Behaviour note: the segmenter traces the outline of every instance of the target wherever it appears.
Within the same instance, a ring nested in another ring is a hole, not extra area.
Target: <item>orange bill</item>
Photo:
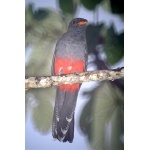
[[[85,21],[81,21],[77,24],[80,25],[85,25],[89,22]]]

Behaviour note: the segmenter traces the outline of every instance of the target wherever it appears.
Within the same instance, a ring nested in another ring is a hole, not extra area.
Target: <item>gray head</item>
[[[74,18],[70,23],[68,29],[69,30],[81,30],[85,29],[86,25],[88,22],[86,19],[80,18]]]

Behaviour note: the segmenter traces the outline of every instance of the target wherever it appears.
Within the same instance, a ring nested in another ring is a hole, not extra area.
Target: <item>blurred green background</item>
[[[89,58],[88,70],[93,67],[97,70],[108,69],[114,69],[122,64],[123,64],[124,52],[124,30],[118,32],[113,22],[108,25],[104,22],[99,20],[99,9],[102,8],[111,15],[118,16],[123,23],[124,19],[124,0],[56,0],[57,10],[47,7],[35,8],[33,3],[26,4],[25,13],[25,48],[26,52],[25,73],[26,76],[48,76],[52,73],[50,71],[52,58],[56,43],[59,37],[65,32],[70,21],[76,17],[82,17],[77,15],[82,6],[93,14],[93,21],[90,21],[87,27],[86,34]],[[84,106],[79,117],[78,122],[82,137],[84,134],[90,149],[97,150],[124,150],[124,80],[120,78],[119,80],[98,82],[95,86],[91,86],[90,90],[83,90],[82,95],[83,97],[87,97],[87,102]],[[51,138],[51,127],[53,111],[53,107],[55,98],[55,88],[40,89],[33,89],[26,91],[25,106],[26,118],[31,115],[32,123],[37,132],[41,133],[43,135],[48,134]],[[26,144],[26,145],[26,149],[31,146]],[[85,15],[84,19],[88,19]],[[38,148],[42,150],[44,148]]]

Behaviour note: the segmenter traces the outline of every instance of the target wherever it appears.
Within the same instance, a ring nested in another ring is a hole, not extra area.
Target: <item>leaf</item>
[[[46,9],[41,9],[41,8],[37,10],[33,13],[35,14],[33,15],[36,20],[41,20],[46,18],[47,17],[48,17],[50,11],[49,11]]]
[[[43,100],[40,102],[39,102],[37,106],[33,108],[33,120],[35,128],[40,132],[46,134],[44,133],[48,133],[50,131],[52,118],[52,110],[50,102]]]
[[[61,16],[57,13],[55,11],[49,10],[50,14],[51,15],[46,16],[44,19],[38,20],[33,17],[32,16],[32,20],[29,21],[31,22],[26,21],[26,35],[25,39],[26,45],[26,53],[29,52],[30,52],[27,58],[28,60],[26,63],[26,76],[33,76],[50,75],[50,68],[52,60],[52,57],[56,42],[60,36],[61,35],[65,32],[66,28],[64,22],[62,22]],[[27,10],[29,9],[27,8],[26,8]],[[25,19],[28,20],[28,18]]]
[[[107,12],[111,12],[111,8],[110,3],[109,1],[111,0],[104,0],[101,4],[102,8],[106,10]]]
[[[95,89],[93,93],[89,93],[89,95],[93,94],[92,95],[91,99],[89,101],[85,106],[82,112],[80,120],[80,126],[84,134],[86,134],[91,145],[93,150],[103,150],[105,149],[110,150],[123,149],[123,144],[120,138],[124,133],[124,99],[123,92],[118,88],[110,82],[101,82],[101,86]]]
[[[30,5],[26,6],[25,15],[25,23],[28,24],[31,22],[32,22],[33,18],[33,4],[28,4]]]
[[[64,13],[68,13],[73,14],[75,13],[77,6],[77,4],[73,2],[75,1],[73,0],[59,0],[59,6]]]
[[[112,13],[117,14],[124,14],[124,0],[110,0],[110,4],[112,12]]]
[[[103,43],[102,37],[101,39],[100,33],[104,26],[103,24],[97,25],[89,24],[86,29],[86,36],[88,51],[88,53],[93,53],[93,52],[95,49],[98,43],[99,45],[102,41]]]
[[[97,5],[103,1],[104,0],[80,0],[81,4],[86,8],[90,10],[94,10],[96,6]]]
[[[92,98],[85,106],[82,112],[80,119],[80,127],[82,131],[85,135],[88,135],[88,139],[90,142],[91,138],[91,130],[92,116],[92,108],[94,101]]]
[[[118,35],[115,33],[113,25],[107,30],[107,33],[105,39],[104,50],[107,56],[107,59],[108,63],[112,65],[118,62],[124,55],[124,33],[122,33]]]
[[[44,134],[49,133],[52,123],[52,119],[53,111],[52,102],[51,104],[52,98],[53,96],[51,94],[52,92],[50,88],[48,89],[40,89],[32,90],[32,94],[35,96],[31,99],[33,100],[30,99],[30,104],[32,111],[32,118],[35,129],[39,131],[40,133]]]

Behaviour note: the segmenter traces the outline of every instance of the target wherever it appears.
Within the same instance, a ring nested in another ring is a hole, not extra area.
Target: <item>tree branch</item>
[[[56,76],[52,76],[34,77],[26,77],[25,80],[25,87],[26,89],[37,88],[44,88],[52,86],[56,86],[64,84],[70,84],[86,82],[93,81],[94,81],[113,80],[119,79],[124,77],[124,67],[120,68],[119,68],[112,70],[105,70],[93,71],[89,71],[77,74],[71,74]]]

